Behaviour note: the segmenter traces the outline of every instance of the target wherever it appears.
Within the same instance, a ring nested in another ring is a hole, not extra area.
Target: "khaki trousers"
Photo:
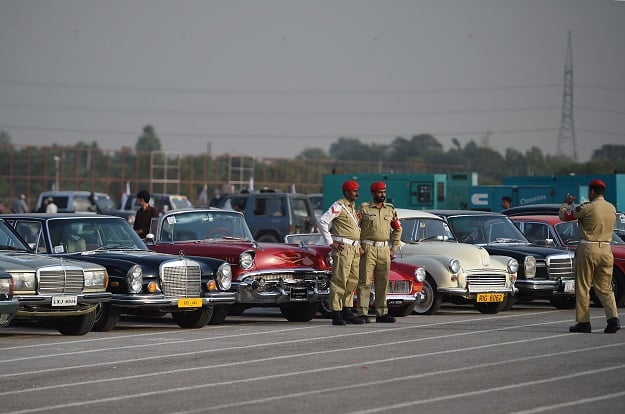
[[[386,300],[390,266],[390,250],[388,246],[377,247],[369,245],[363,245],[365,252],[360,258],[360,271],[358,287],[358,315],[367,315],[369,310],[372,276],[373,276],[375,292],[375,310],[376,316],[382,316],[388,313],[387,301]]]
[[[359,265],[359,261],[360,255],[359,250],[359,246],[344,245],[344,250],[333,250],[331,254],[333,261],[333,272],[330,283],[330,290],[329,295],[330,309],[333,311],[340,311],[344,308],[349,308],[353,307],[353,295],[358,283]]]
[[[607,319],[614,317],[618,317],[618,312],[612,287],[613,258],[610,243],[581,243],[576,250],[575,255],[576,287],[576,321],[580,323],[590,322],[590,289],[592,284],[595,294],[602,304]]]

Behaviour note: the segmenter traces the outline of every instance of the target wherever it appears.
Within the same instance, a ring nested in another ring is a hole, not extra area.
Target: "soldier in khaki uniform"
[[[359,208],[361,231],[360,237],[361,251],[358,290],[358,315],[365,323],[369,323],[368,317],[372,275],[374,279],[375,293],[375,304],[376,322],[389,323],[395,322],[395,318],[388,313],[386,298],[391,259],[400,243],[402,229],[393,205],[386,203],[386,184],[382,182],[374,182],[370,187],[373,202],[362,203]],[[391,240],[391,245],[389,249],[389,236]]]
[[[358,196],[359,184],[355,181],[350,180],[343,183],[342,187],[344,198],[333,203],[328,210],[318,218],[318,227],[325,242],[332,247],[333,272],[330,284],[329,302],[332,313],[333,325],[343,325],[347,323],[360,324],[365,323],[352,312],[354,291],[358,283],[358,275],[360,252],[359,244],[360,235],[359,218],[355,209],[355,201]]]
[[[615,207],[604,199],[606,184],[600,180],[593,180],[589,183],[588,192],[590,201],[582,204],[573,210],[569,208],[576,198],[571,195],[567,195],[559,212],[560,219],[565,221],[578,220],[580,243],[575,253],[576,289],[576,324],[568,329],[572,332],[590,333],[591,329],[589,308],[590,302],[590,288],[592,283],[595,292],[603,307],[606,315],[607,323],[604,333],[614,333],[621,329],[614,294],[611,287],[613,266],[613,256],[611,248],[611,243],[615,222]]]

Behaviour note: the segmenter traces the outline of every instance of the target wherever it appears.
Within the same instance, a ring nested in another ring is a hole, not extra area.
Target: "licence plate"
[[[59,306],[59,307],[64,306],[76,306],[77,304],[77,296],[68,296],[65,295],[61,296],[53,296],[52,299],[52,306],[56,307]]]
[[[290,297],[291,301],[308,301],[308,289],[305,287],[292,287],[290,291]]]
[[[567,293],[575,293],[575,280],[568,280],[564,281],[564,292]]]
[[[178,308],[185,308],[202,307],[202,299],[200,298],[179,298],[178,301]]]
[[[481,294],[477,294],[477,302],[502,302],[504,299],[505,295],[502,293],[479,293]]]

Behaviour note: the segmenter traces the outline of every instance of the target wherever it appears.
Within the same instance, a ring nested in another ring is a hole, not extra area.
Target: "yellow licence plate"
[[[179,298],[178,301],[178,308],[183,308],[202,307],[202,299],[200,298]]]
[[[477,294],[477,302],[502,302],[506,296],[502,293],[479,293],[481,294]]]

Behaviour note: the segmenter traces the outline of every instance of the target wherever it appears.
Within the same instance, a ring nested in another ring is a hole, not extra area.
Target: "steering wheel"
[[[223,238],[229,235],[230,235],[230,230],[224,227],[216,227],[218,228],[211,229],[208,234],[206,238],[217,238],[218,235],[221,238]]]

